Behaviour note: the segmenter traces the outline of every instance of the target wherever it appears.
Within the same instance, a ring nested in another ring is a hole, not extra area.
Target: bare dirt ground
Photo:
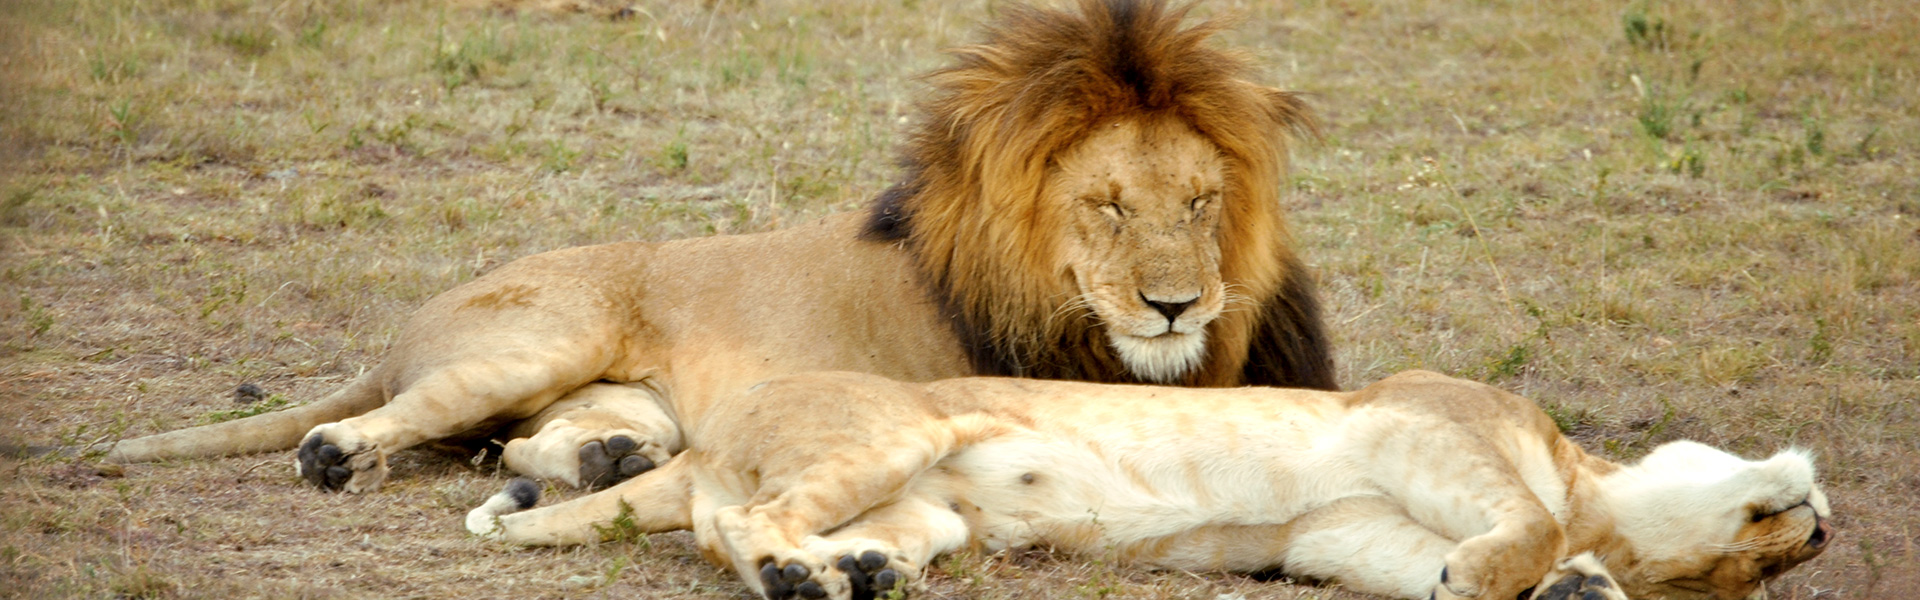
[[[942,63],[938,49],[963,42],[998,2],[646,2],[627,20],[423,1],[25,0],[0,3],[0,404],[6,439],[83,441],[158,432],[312,398],[373,364],[405,315],[429,296],[521,255],[578,244],[765,230],[861,206],[895,176],[889,153],[917,87],[912,76]],[[1202,12],[1245,16],[1222,41],[1257,57],[1263,82],[1310,93],[1329,125],[1325,141],[1298,149],[1288,194],[1299,244],[1321,277],[1344,381],[1352,387],[1413,366],[1489,380],[1537,399],[1592,451],[1631,460],[1662,441],[1689,437],[1755,456],[1793,445],[1814,450],[1837,514],[1835,547],[1770,586],[1774,599],[1916,597],[1920,587],[1920,105],[1920,21],[1906,2],[1629,3],[1333,2],[1210,2]],[[514,550],[468,539],[458,517],[506,481],[493,464],[456,449],[402,452],[389,487],[369,497],[318,494],[292,477],[289,453],[115,468],[50,459],[0,461],[0,597],[743,597],[744,587],[700,561],[683,534],[575,548]],[[935,598],[1353,598],[1348,592],[1213,573],[1158,573],[1034,552],[950,560],[934,571]],[[256,383],[268,399],[236,404],[235,388]]]

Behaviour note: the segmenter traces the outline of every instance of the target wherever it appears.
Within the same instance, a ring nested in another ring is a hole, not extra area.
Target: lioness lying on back
[[[599,493],[529,512],[538,488],[521,479],[468,515],[468,530],[519,544],[581,544],[627,506],[641,531],[692,529],[704,554],[768,597],[857,598],[915,584],[932,557],[973,544],[992,550],[1035,544],[1170,569],[1251,571],[1277,568],[1292,576],[1337,581],[1351,589],[1402,597],[1510,599],[1534,587],[1539,597],[1652,597],[1737,599],[1760,592],[1762,581],[1818,554],[1830,540],[1829,509],[1807,455],[1792,450],[1751,462],[1694,442],[1667,443],[1633,466],[1621,466],[1583,452],[1531,401],[1490,387],[1426,372],[1408,372],[1350,393],[1260,388],[1187,389],[1008,379],[960,379],[915,385],[849,373],[821,373],[774,379],[725,404],[688,430],[689,450],[659,469]]]

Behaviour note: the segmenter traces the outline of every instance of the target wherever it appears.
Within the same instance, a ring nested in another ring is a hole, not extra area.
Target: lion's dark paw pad
[[[612,459],[607,453],[605,445],[599,441],[591,441],[581,446],[578,451],[580,482],[582,486],[596,489],[605,487],[613,483],[614,464]]]
[[[618,463],[617,470],[622,479],[630,478],[654,469],[656,465],[652,460],[645,456],[635,454],[623,457]]]
[[[852,591],[852,597],[856,600],[871,600],[888,593],[899,586],[903,578],[897,570],[889,567],[889,560],[886,555],[878,551],[868,550],[857,556],[849,555],[840,557],[834,566],[848,575]]]
[[[612,456],[618,456],[630,454],[639,448],[639,444],[630,437],[622,435],[617,435],[608,439],[605,445],[608,453]]]
[[[818,600],[827,597],[828,593],[819,583],[810,580],[798,584],[795,588],[795,592],[797,596],[810,600]]]
[[[640,443],[628,436],[616,435],[603,442],[593,441],[582,445],[578,452],[580,464],[580,481],[582,486],[594,489],[602,489],[651,470],[657,466],[652,459],[636,453],[641,447]]]
[[[813,575],[807,567],[797,564],[791,564],[783,569],[770,560],[762,566],[760,574],[766,597],[770,600],[786,600],[805,593],[802,588],[810,588],[821,595],[807,597],[812,598],[825,597],[825,591],[816,583],[807,580]]]
[[[352,477],[353,471],[344,465],[347,459],[346,453],[336,445],[330,444],[320,435],[312,435],[305,440],[298,449],[297,455],[302,476],[309,482],[326,491],[339,491]]]

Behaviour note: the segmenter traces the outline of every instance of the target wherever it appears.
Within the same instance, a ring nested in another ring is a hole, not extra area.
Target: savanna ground
[[[890,151],[918,87],[911,75],[944,63],[938,49],[966,41],[995,2],[645,2],[630,20],[453,6],[429,1],[25,0],[0,3],[0,410],[9,439],[86,441],[172,429],[313,398],[370,365],[421,301],[518,256],[577,244],[767,230],[862,205],[895,176]],[[1837,545],[1770,587],[1775,599],[1914,597],[1920,586],[1920,182],[1920,18],[1907,2],[1388,2],[1210,3],[1202,13],[1241,12],[1246,20],[1219,41],[1251,52],[1263,82],[1310,93],[1329,125],[1323,142],[1299,148],[1287,195],[1299,244],[1321,278],[1344,381],[1352,387],[1413,366],[1492,381],[1537,399],[1590,450],[1626,460],[1672,438],[1695,438],[1756,457],[1791,444],[1814,450],[1837,514]],[[367,497],[319,494],[291,476],[289,453],[114,468],[50,459],[0,461],[0,595],[24,597],[742,597],[745,588],[699,560],[684,535],[659,535],[580,548],[513,550],[467,538],[458,517],[505,481],[493,463],[443,448],[401,452],[389,487]],[[1032,552],[951,560],[933,571],[934,597],[1351,598],[1353,594],[1221,574],[1156,573]],[[239,405],[233,390],[251,382],[268,398]]]

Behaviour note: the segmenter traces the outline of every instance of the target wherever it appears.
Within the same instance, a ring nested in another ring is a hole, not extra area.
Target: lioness
[[[736,570],[748,586],[770,598],[864,598],[914,585],[931,558],[972,544],[991,550],[1041,544],[1065,551],[1172,569],[1251,571],[1277,569],[1293,576],[1339,582],[1352,590],[1402,597],[1510,599],[1531,587],[1553,598],[1583,596],[1741,599],[1760,592],[1763,581],[1817,555],[1830,542],[1829,509],[1808,456],[1795,450],[1752,462],[1691,441],[1665,444],[1634,465],[1619,465],[1583,452],[1531,401],[1485,385],[1414,370],[1347,393],[1263,388],[1195,389],[985,378],[914,384],[846,372],[776,378],[718,406],[687,431],[689,449],[667,466],[599,493],[524,513],[537,499],[538,487],[520,479],[466,517],[469,531],[518,544],[571,544],[596,539],[599,526],[624,511],[640,531],[691,529],[707,559]]]
[[[936,72],[904,154],[905,178],[881,195],[868,215],[841,215],[767,234],[571,248],[526,257],[432,299],[411,319],[382,363],[318,403],[246,419],[119,442],[107,459],[125,462],[299,448],[296,468],[323,489],[366,492],[382,485],[389,453],[431,440],[508,430],[504,463],[517,472],[577,486],[609,483],[662,464],[683,445],[681,426],[703,419],[721,395],[778,374],[827,369],[869,372],[907,381],[979,374],[1210,386],[1261,384],[1336,388],[1311,276],[1292,252],[1278,197],[1289,134],[1313,126],[1296,96],[1246,81],[1244,61],[1204,44],[1217,25],[1181,26],[1187,12],[1150,0],[1085,0],[1079,14],[1010,6],[982,43],[958,49],[958,64]]]

